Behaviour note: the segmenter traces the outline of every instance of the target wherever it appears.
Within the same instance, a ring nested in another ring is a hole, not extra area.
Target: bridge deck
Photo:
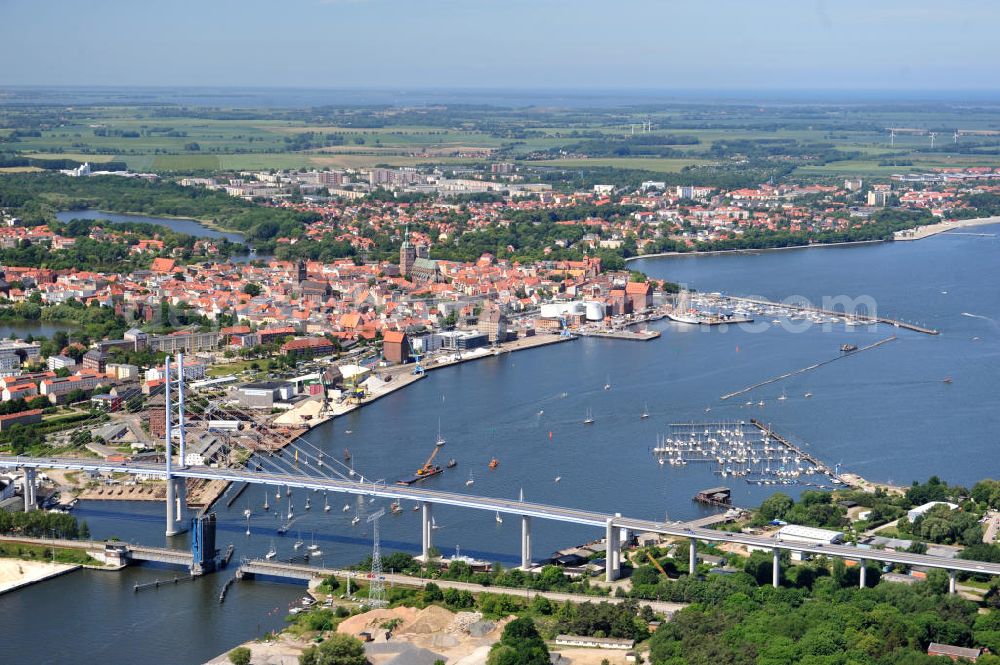
[[[509,499],[461,494],[410,486],[364,483],[356,481],[277,473],[257,472],[240,469],[193,466],[173,470],[175,476],[321,490],[382,498],[423,502],[517,515],[603,528],[612,525],[638,532],[650,532],[711,542],[730,542],[756,548],[794,551],[856,560],[861,559],[919,567],[995,575],[1000,575],[1000,563],[994,563],[952,559],[938,556],[881,550],[863,550],[850,545],[814,545],[778,540],[771,537],[715,531],[681,522],[667,522]],[[127,464],[85,459],[13,457],[0,456],[0,468],[52,468],[88,470],[102,472],[137,473],[166,477],[166,471],[162,464]]]

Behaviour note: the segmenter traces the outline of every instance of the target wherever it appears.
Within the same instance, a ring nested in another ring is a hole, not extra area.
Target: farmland
[[[830,180],[848,175],[882,178],[900,170],[996,164],[1000,153],[1000,136],[985,134],[951,136],[955,129],[1000,131],[1000,116],[992,107],[910,103],[897,105],[717,104],[667,102],[610,108],[512,107],[464,104],[417,107],[220,108],[177,106],[165,98],[140,105],[97,103],[76,108],[44,102],[43,95],[36,104],[0,106],[0,169],[61,168],[56,162],[119,163],[134,171],[176,175],[264,169],[357,169],[375,166],[472,166],[498,160],[519,161],[533,169],[579,170],[584,173],[607,169],[648,174],[675,174],[727,168],[741,160],[777,178],[790,173],[806,179]],[[890,139],[887,127],[908,127]]]

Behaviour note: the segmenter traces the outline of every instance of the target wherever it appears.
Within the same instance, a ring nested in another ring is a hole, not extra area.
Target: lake
[[[56,212],[56,218],[61,222],[67,222],[73,219],[104,220],[114,224],[129,223],[140,223],[153,224],[166,227],[176,232],[203,238],[225,238],[234,243],[241,244],[245,243],[245,236],[239,232],[223,231],[209,227],[196,220],[183,218],[173,218],[149,216],[134,214],[111,213],[91,209]]]

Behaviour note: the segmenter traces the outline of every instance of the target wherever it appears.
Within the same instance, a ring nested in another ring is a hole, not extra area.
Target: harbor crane
[[[648,551],[646,551],[646,555],[651,563],[664,577],[669,578],[669,576],[665,570],[656,558]]]
[[[423,354],[414,345],[411,340],[407,336],[407,342],[409,347],[410,355],[414,360],[414,367],[411,373],[414,375],[424,374],[425,370],[420,362],[423,356]]]
[[[434,466],[433,462],[441,448],[436,445],[432,452],[423,465],[416,472],[416,476],[430,475],[434,474],[435,470],[440,468]]]

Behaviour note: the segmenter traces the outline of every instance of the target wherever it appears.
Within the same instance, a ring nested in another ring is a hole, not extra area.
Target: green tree
[[[251,656],[252,654],[250,649],[246,647],[241,646],[236,648],[235,648],[228,653],[228,660],[234,665],[250,665],[251,661]]]
[[[299,658],[300,665],[367,665],[363,644],[357,639],[349,635],[338,633],[334,633],[322,643],[311,647],[303,652]]]
[[[761,504],[758,515],[765,521],[769,521],[777,519],[781,519],[794,507],[794,502],[790,497],[785,494],[778,492],[767,499]]]
[[[548,649],[538,632],[532,619],[524,617],[512,621],[505,627],[500,640],[492,649],[487,660],[487,665],[548,665],[550,661]]]
[[[424,587],[423,594],[424,601],[428,603],[437,602],[444,600],[444,596],[439,586],[432,582],[428,582]]]

